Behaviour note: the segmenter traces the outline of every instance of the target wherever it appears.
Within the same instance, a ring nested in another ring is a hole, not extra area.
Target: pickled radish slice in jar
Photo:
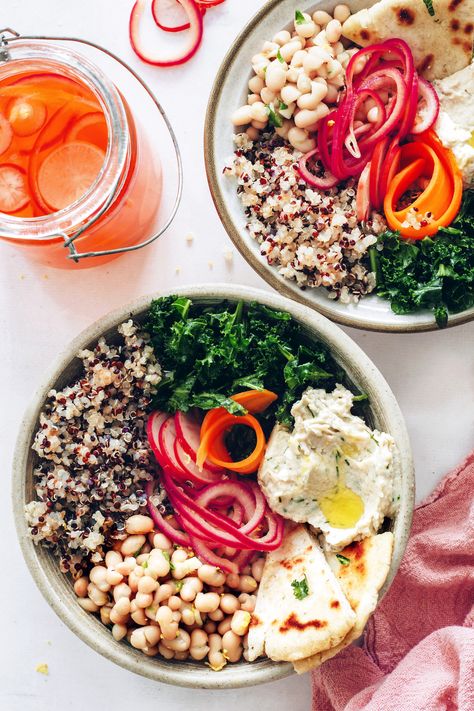
[[[27,190],[26,174],[17,166],[10,164],[0,164],[0,212],[11,213],[17,212],[26,206],[30,199]]]

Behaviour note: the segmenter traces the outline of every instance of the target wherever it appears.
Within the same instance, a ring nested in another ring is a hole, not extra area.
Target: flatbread
[[[339,644],[354,625],[356,617],[325,557],[318,542],[303,525],[287,524],[284,541],[281,547],[267,555],[259,588],[255,610],[252,616],[248,637],[248,657],[250,662],[263,654],[276,661],[294,661],[308,657]],[[291,582],[306,580],[308,593],[303,599],[297,599]]]
[[[394,37],[401,38],[407,42],[413,53],[417,70],[428,80],[443,78],[469,65],[471,61],[474,36],[474,0],[432,0],[434,15],[430,15],[424,0],[381,0],[368,9],[364,9],[349,17],[343,25],[343,36],[362,46],[366,46]]]
[[[294,662],[295,671],[301,674],[319,666],[325,661],[333,657],[359,637],[363,632],[368,619],[376,607],[378,600],[378,593],[385,581],[389,572],[393,549],[393,535],[391,531],[373,536],[352,544],[343,550],[341,554],[350,560],[349,565],[342,565],[335,553],[327,553],[327,559],[339,582],[345,595],[356,615],[356,620],[353,627],[339,644],[327,650],[298,661]]]

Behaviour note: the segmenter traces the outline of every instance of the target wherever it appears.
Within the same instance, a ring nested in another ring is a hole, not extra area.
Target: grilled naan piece
[[[344,594],[317,541],[303,525],[287,524],[284,541],[281,547],[267,555],[258,592],[256,605],[248,635],[249,662],[264,654],[275,661],[297,661],[338,645],[346,636],[355,623],[356,616]]]
[[[358,638],[362,634],[368,619],[377,605],[379,591],[383,585],[388,575],[393,549],[393,535],[391,531],[373,536],[351,544],[339,554],[328,552],[327,557],[328,562],[338,580],[347,599],[356,616],[355,624],[344,639],[336,646],[293,663],[296,673],[303,673],[319,666],[325,661],[333,657]],[[349,559],[349,564],[343,559]]]
[[[362,46],[373,44],[396,36],[406,41],[412,51],[417,71],[429,80],[443,78],[469,65],[472,57],[474,34],[474,0],[432,0],[433,15],[429,11],[423,0],[381,0],[369,8],[361,10],[348,18],[343,25],[343,36]]]

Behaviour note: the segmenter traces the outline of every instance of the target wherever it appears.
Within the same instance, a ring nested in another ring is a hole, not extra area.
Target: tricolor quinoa
[[[150,345],[148,335],[139,331],[137,326],[130,320],[118,327],[123,343],[111,345],[101,338],[93,350],[83,350],[77,355],[83,361],[83,373],[77,381],[59,391],[51,390],[40,418],[40,425],[32,447],[39,458],[34,470],[36,499],[26,506],[27,519],[33,541],[46,543],[61,559],[61,569],[76,576],[85,568],[89,559],[96,563],[103,558],[103,545],[125,537],[125,518],[145,507],[146,501],[143,487],[154,471],[154,464],[146,434],[146,421],[151,399],[161,378],[161,371]]]
[[[247,230],[260,245],[260,251],[270,264],[276,266],[281,275],[296,282],[301,288],[323,286],[328,289],[330,298],[339,299],[345,303],[355,301],[375,288],[375,277],[362,259],[370,246],[376,242],[375,236],[385,228],[382,218],[375,217],[368,225],[371,234],[364,234],[356,217],[356,187],[351,180],[343,187],[322,192],[311,189],[299,176],[296,169],[301,153],[274,133],[266,133],[254,142],[244,132],[233,137],[238,150],[224,169],[224,173],[237,179],[238,185],[237,191],[247,216]]]

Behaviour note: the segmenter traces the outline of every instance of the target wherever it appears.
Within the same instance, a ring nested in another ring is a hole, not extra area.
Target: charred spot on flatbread
[[[472,34],[474,30],[474,24],[472,23],[467,23],[464,28],[465,35],[466,34]]]
[[[262,624],[262,622],[258,616],[252,613],[250,622],[249,627],[256,627]]]
[[[459,20],[455,19],[453,19],[450,24],[452,30],[453,29],[454,31],[458,31],[460,27],[460,23]]]
[[[405,25],[412,25],[415,20],[415,14],[411,9],[404,7],[399,8],[393,8],[397,16],[397,20],[400,24]]]
[[[335,608],[336,609],[340,606],[340,602],[337,600],[335,600],[330,603],[331,608]]]
[[[319,629],[327,626],[327,622],[323,620],[313,619],[315,620],[300,621],[295,613],[291,613],[288,617],[282,624],[279,629],[280,633],[285,633],[291,630],[297,630],[302,631],[310,628]]]
[[[370,34],[367,30],[363,29],[360,32],[360,37],[365,41],[371,40],[370,39]]]
[[[291,570],[296,566],[304,562],[304,560],[301,556],[297,558],[291,559],[285,559],[280,562],[280,565],[286,569],[287,570]]]
[[[419,71],[421,74],[425,73],[427,69],[429,69],[432,64],[434,58],[433,54],[430,53],[424,58],[419,66]]]
[[[348,545],[342,552],[342,554],[353,558],[356,560],[360,559],[364,554],[364,541],[357,541]]]
[[[464,1],[462,0],[451,0],[451,1],[448,7],[449,11],[454,12],[459,5]]]

